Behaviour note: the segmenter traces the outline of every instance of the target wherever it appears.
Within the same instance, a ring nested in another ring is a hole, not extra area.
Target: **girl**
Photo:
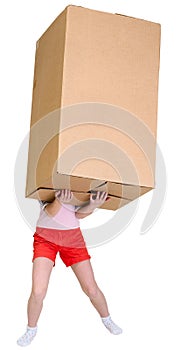
[[[102,292],[99,288],[95,280],[88,252],[79,225],[79,220],[91,214],[94,210],[102,205],[107,198],[107,192],[99,192],[95,195],[91,194],[89,203],[81,207],[76,207],[70,204],[74,193],[67,189],[55,192],[55,200],[51,203],[41,202],[42,207],[36,227],[36,231],[34,235],[34,244],[32,283],[32,289],[28,304],[28,323],[26,331],[24,335],[18,339],[17,343],[21,346],[29,345],[34,338],[37,332],[37,324],[43,306],[43,302],[47,291],[50,275],[55,264],[55,259],[58,252],[65,265],[71,267],[77,278],[83,290],[89,298],[92,304],[98,312],[105,327],[113,334],[118,334],[122,333],[121,328],[116,325],[110,317],[106,300]]]

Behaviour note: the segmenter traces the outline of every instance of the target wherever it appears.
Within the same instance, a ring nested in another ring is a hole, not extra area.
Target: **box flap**
[[[117,197],[126,199],[133,200],[148,192],[153,189],[151,187],[135,186],[133,185],[123,184],[107,182],[95,188],[95,190],[102,191],[106,191],[109,195]]]

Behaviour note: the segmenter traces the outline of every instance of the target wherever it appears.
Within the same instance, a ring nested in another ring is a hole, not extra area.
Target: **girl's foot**
[[[26,346],[30,344],[36,335],[37,331],[37,327],[31,327],[27,326],[27,329],[24,335],[17,340],[17,344],[21,346]]]
[[[102,321],[104,325],[112,334],[117,335],[122,333],[122,329],[113,322],[110,316],[102,318]]]

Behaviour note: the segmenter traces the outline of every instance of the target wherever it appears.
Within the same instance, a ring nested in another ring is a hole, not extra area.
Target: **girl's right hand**
[[[73,197],[73,193],[68,189],[61,189],[63,190],[59,190],[55,192],[55,198],[56,198],[62,203],[70,203],[70,201],[71,201]]]

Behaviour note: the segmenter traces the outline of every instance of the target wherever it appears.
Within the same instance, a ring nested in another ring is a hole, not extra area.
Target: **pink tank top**
[[[79,220],[80,219],[77,219],[75,215],[76,207],[72,205],[68,204],[62,204],[60,209],[56,215],[55,216],[51,216],[47,214],[45,210],[44,211],[45,206],[41,209],[39,217],[36,226],[39,227],[47,228],[52,229],[65,230],[72,229],[80,227]]]

